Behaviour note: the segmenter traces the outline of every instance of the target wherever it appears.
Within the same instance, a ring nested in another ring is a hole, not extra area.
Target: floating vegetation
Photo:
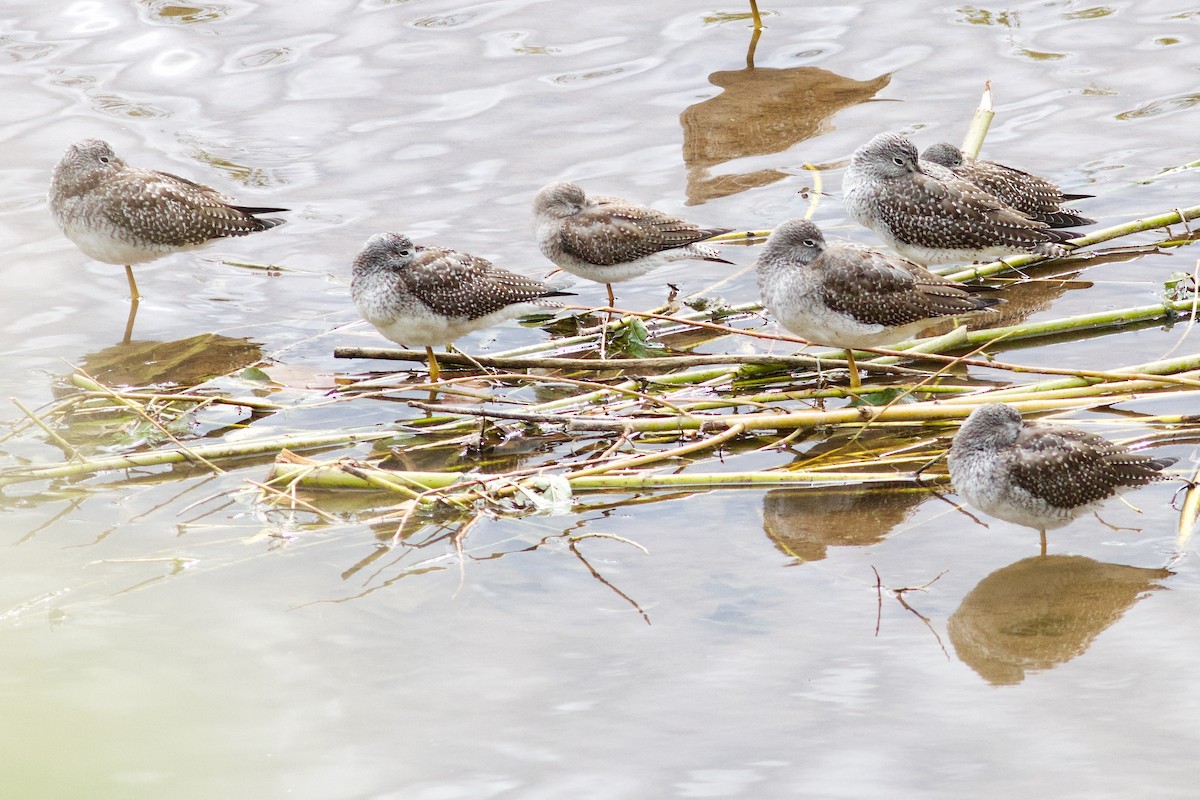
[[[560,514],[589,493],[692,492],[739,487],[804,489],[877,485],[895,491],[944,482],[944,468],[937,466],[956,424],[980,404],[1001,400],[1028,414],[1101,409],[1166,393],[1192,409],[1200,392],[1200,352],[1102,370],[1027,366],[1013,356],[1025,344],[1108,335],[1146,325],[1194,324],[1197,306],[1194,274],[1172,275],[1161,303],[973,330],[957,326],[946,333],[860,354],[859,365],[870,378],[857,393],[846,388],[843,352],[817,348],[797,352],[803,341],[754,330],[761,321],[756,305],[698,304],[615,314],[609,325],[592,324],[606,310],[584,309],[570,313],[572,335],[485,358],[453,352],[438,356],[449,372],[437,383],[414,381],[409,372],[346,378],[334,389],[290,389],[252,378],[272,374],[269,363],[195,386],[135,390],[103,385],[80,370],[55,402],[39,410],[26,409],[4,438],[33,437],[51,442],[65,454],[59,463],[23,464],[0,469],[0,486],[54,489],[82,480],[166,470],[182,465],[219,472],[252,459],[272,461],[259,479],[245,485],[265,506],[335,520],[323,507],[333,493],[358,495],[355,513],[389,529],[391,541],[408,540],[428,524],[440,531],[465,531],[482,515]],[[388,402],[401,418],[390,424],[253,436],[255,422],[278,413],[337,408],[343,420],[350,405]],[[1100,242],[1200,217],[1195,206],[1110,228],[1088,238]],[[1139,420],[1162,433],[1154,441],[1200,438],[1200,414],[1159,415]],[[1038,270],[1086,265],[1087,253],[1033,267],[1035,258],[1012,259],[1027,268],[1012,288],[1048,280]],[[340,348],[337,357],[425,361],[425,351]],[[1120,258],[1192,241],[1169,232],[1164,240],[1114,252],[1094,251],[1091,259]],[[1011,262],[958,268],[958,278],[1012,273]],[[1179,535],[1188,536],[1200,506],[1200,492],[1187,495]],[[102,417],[112,428],[88,428],[80,419]],[[601,336],[609,336],[608,359],[596,358]],[[108,430],[107,448],[97,448],[97,430]],[[204,417],[216,414],[228,423],[223,429]]]

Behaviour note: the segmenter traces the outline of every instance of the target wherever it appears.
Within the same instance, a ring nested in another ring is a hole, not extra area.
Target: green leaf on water
[[[1172,273],[1164,282],[1163,296],[1169,300],[1182,300],[1194,296],[1196,288],[1192,274],[1185,272],[1178,271]]]
[[[906,394],[912,394],[901,387],[892,387],[861,393],[852,399],[850,405],[855,406],[887,406]]]
[[[271,377],[259,367],[251,366],[242,370],[239,376],[243,380],[268,383],[272,382]]]
[[[610,351],[622,355],[634,358],[643,358],[661,355],[665,353],[666,349],[651,340],[648,329],[641,320],[633,320],[618,331],[610,340]]]

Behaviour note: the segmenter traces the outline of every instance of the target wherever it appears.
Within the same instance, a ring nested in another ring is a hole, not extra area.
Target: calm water
[[[164,472],[4,489],[0,545],[0,795],[16,798],[530,798],[1195,797],[1200,597],[1193,546],[1177,558],[1171,483],[1147,488],[1105,510],[1105,519],[1143,532],[1112,531],[1090,517],[1051,535],[1052,559],[1035,559],[1037,534],[992,520],[986,529],[931,495],[722,491],[635,505],[597,496],[567,515],[484,522],[467,539],[470,555],[510,554],[461,564],[436,547],[403,561],[378,549],[380,531],[348,514],[336,525],[289,518],[237,490],[267,475],[262,463],[219,476]],[[826,167],[818,222],[869,243],[869,233],[848,226],[837,196],[843,159],[879,130],[910,130],[921,144],[961,138],[986,79],[993,82],[998,112],[984,154],[1044,171],[1066,186],[1098,195],[1082,208],[1105,224],[1198,203],[1194,171],[1160,172],[1196,160],[1199,13],[1183,2],[1028,2],[1001,9],[918,2],[844,4],[762,3],[768,25],[746,70],[751,33],[742,5],[427,0],[170,6],[165,1],[8,2],[0,15],[6,179],[0,191],[0,234],[5,244],[0,390],[34,408],[51,401],[55,378],[121,341],[128,309],[121,269],[89,261],[56,231],[43,203],[50,170],[70,141],[105,137],[130,161],[210,182],[251,203],[295,208],[284,228],[143,267],[135,340],[167,342],[210,332],[260,344],[282,403],[331,386],[333,375],[380,367],[333,360],[333,347],[385,343],[356,318],[347,290],[350,260],[368,234],[392,228],[532,273],[547,269],[529,233],[529,202],[538,186],[561,178],[684,213],[701,223],[764,228],[807,210],[805,162]],[[1088,268],[1093,287],[1056,298],[1040,318],[1155,302],[1167,275],[1196,265],[1187,251]],[[1178,345],[1185,330],[1152,328],[1019,351],[1022,363],[1103,368],[1150,361]],[[367,424],[414,413],[399,404],[354,403],[263,419],[255,434]],[[620,286],[622,304],[646,308],[663,300],[668,280],[694,292],[726,275],[720,264],[691,264]],[[588,562],[649,617],[597,579],[564,544],[516,552],[566,530],[629,537],[649,553],[608,538],[580,543]],[[489,352],[535,341],[543,334],[510,325],[461,340],[464,349]],[[60,451],[29,436],[2,445],[4,465],[58,461]],[[737,303],[755,296],[750,274],[719,290]],[[1147,414],[1190,411],[1156,399],[1127,407]],[[898,600],[876,590],[876,570],[885,587],[921,587]],[[1110,414],[1112,436],[1140,430]],[[603,288],[583,285],[582,300],[601,303]],[[222,261],[279,265],[269,274]],[[1162,448],[1189,463],[1190,446]],[[237,422],[213,412],[206,426]]]

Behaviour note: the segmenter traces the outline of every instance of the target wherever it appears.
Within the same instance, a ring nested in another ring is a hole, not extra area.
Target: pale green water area
[[[396,524],[374,520],[397,501],[374,494],[308,495],[328,516],[272,505],[250,484],[268,479],[269,457],[226,465],[157,467],[5,486],[0,497],[0,799],[393,798],[397,800],[743,798],[1188,798],[1200,795],[1199,578],[1194,542],[1177,544],[1176,480],[1136,490],[1103,511],[1113,530],[1090,515],[1050,534],[1050,558],[1039,558],[1035,531],[965,514],[930,491],[730,489],[689,493],[591,494],[543,515],[483,517],[460,542],[390,548]],[[219,374],[256,360],[271,379],[257,394],[286,408],[271,414],[210,406],[173,432],[194,444],[386,424],[424,414],[397,399],[310,402],[344,378],[413,365],[334,359],[334,347],[389,345],[357,315],[348,293],[351,260],[370,233],[394,229],[538,276],[550,271],[530,232],[530,200],[542,184],[564,179],[720,226],[763,229],[808,211],[815,164],[825,193],[813,217],[834,236],[878,245],[874,235],[849,223],[840,203],[840,177],[851,151],[881,130],[904,130],[920,145],[961,140],[986,80],[992,81],[997,114],[982,155],[1035,170],[1093,198],[1077,206],[1106,225],[1200,203],[1195,169],[1165,170],[1199,160],[1200,10],[1188,2],[1029,2],[981,7],[932,2],[762,3],[766,26],[747,68],[752,32],[745,3],[422,0],[171,3],[167,0],[9,0],[0,11],[5,182],[0,186],[2,427],[51,402],[72,365],[91,364],[121,342],[129,306],[122,268],[90,261],[56,229],[45,204],[50,172],[69,142],[103,137],[129,162],[207,182],[249,204],[293,208],[284,227],[142,266],[134,342],[176,342],[208,334],[251,341]],[[1157,303],[1168,275],[1197,266],[1188,248],[1086,265],[1075,286],[1042,299],[1031,320]],[[1180,323],[1069,337],[1008,350],[1015,363],[1105,370],[1196,350]],[[686,262],[618,286],[622,307],[656,307],[669,291],[701,292],[732,273],[726,264]],[[1149,433],[1139,415],[1196,412],[1168,398],[1149,398],[1070,417],[1116,439]],[[414,470],[486,458],[509,469],[570,441],[523,443],[518,431],[494,452],[401,453]],[[704,471],[763,469],[798,462],[827,445],[819,432],[782,448],[707,461]],[[64,453],[35,430],[0,441],[0,468],[59,462]],[[548,333],[510,323],[458,340],[467,353],[496,353],[547,339]],[[757,299],[750,270],[711,291],[736,304]],[[1194,470],[1195,446],[1175,441],[1155,450]],[[365,444],[304,453],[319,458],[368,455]],[[578,283],[581,303],[603,304],[603,286]],[[758,251],[729,246],[726,256],[746,268]],[[978,380],[1036,380],[975,369]]]

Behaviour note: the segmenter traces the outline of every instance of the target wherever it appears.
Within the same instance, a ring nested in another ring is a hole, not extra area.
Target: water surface
[[[1191,546],[1178,558],[1171,483],[1149,487],[1106,509],[1105,520],[1142,531],[1113,531],[1089,517],[1051,535],[1052,560],[1035,559],[1037,534],[991,519],[985,528],[933,495],[727,490],[662,499],[590,497],[566,515],[482,521],[468,537],[464,561],[445,545],[404,557],[381,548],[391,533],[366,523],[371,503],[347,499],[336,524],[268,508],[247,485],[268,473],[261,461],[216,477],[202,470],[152,470],[4,490],[0,597],[3,793],[37,798],[471,798],[826,797],[1192,797],[1200,697],[1194,688],[1200,594]],[[80,0],[59,4],[10,2],[0,18],[7,180],[0,192],[0,235],[7,244],[0,389],[33,409],[51,401],[56,378],[121,342],[128,308],[121,269],[89,261],[56,231],[43,202],[51,167],[72,140],[105,137],[130,161],[212,183],[248,202],[294,208],[286,227],[143,267],[134,340],[165,343],[211,334],[254,342],[283,403],[332,386],[333,376],[387,367],[333,359],[334,346],[386,344],[357,318],[348,295],[349,260],[371,232],[395,229],[533,274],[548,269],[529,232],[529,203],[538,186],[562,178],[685,214],[701,223],[764,229],[809,210],[810,164],[824,168],[817,222],[846,238],[876,243],[847,221],[837,196],[843,162],[859,144],[883,129],[911,132],[920,144],[960,140],[985,81],[992,80],[998,112],[983,155],[1035,169],[1095,198],[1084,207],[1104,225],[1197,203],[1195,171],[1163,171],[1196,160],[1197,13],[1183,2],[1025,3],[1001,9],[919,2],[824,5],[762,2],[767,24],[747,68],[751,32],[743,5],[451,1],[188,4]],[[1169,274],[1196,266],[1192,252],[1096,264],[1080,276],[1092,285],[1048,298],[1033,320],[1156,302]],[[1105,369],[1191,349],[1183,329],[1156,326],[1013,351],[1020,363]],[[262,435],[387,422],[418,413],[398,403],[351,402],[271,416],[251,426]],[[669,282],[697,292],[727,276],[722,265],[695,262],[619,286],[621,304],[646,309],[664,300]],[[488,353],[538,341],[544,333],[511,325],[465,337],[463,349]],[[62,453],[36,436],[5,442],[4,464],[57,462]],[[820,442],[807,441],[791,452],[732,458],[730,470],[786,464]],[[1112,437],[1145,432],[1135,418],[1102,413],[1083,416]],[[606,585],[559,538],[530,553],[524,547],[566,531],[633,539],[585,539],[578,548]],[[755,298],[750,273],[719,288],[732,303]],[[210,411],[195,434],[246,421],[239,413]],[[1170,400],[1151,400],[1121,410],[1180,414]],[[583,302],[602,303],[601,286],[579,286]],[[753,263],[754,250],[729,250],[741,266]],[[1161,448],[1189,463],[1191,447]]]

